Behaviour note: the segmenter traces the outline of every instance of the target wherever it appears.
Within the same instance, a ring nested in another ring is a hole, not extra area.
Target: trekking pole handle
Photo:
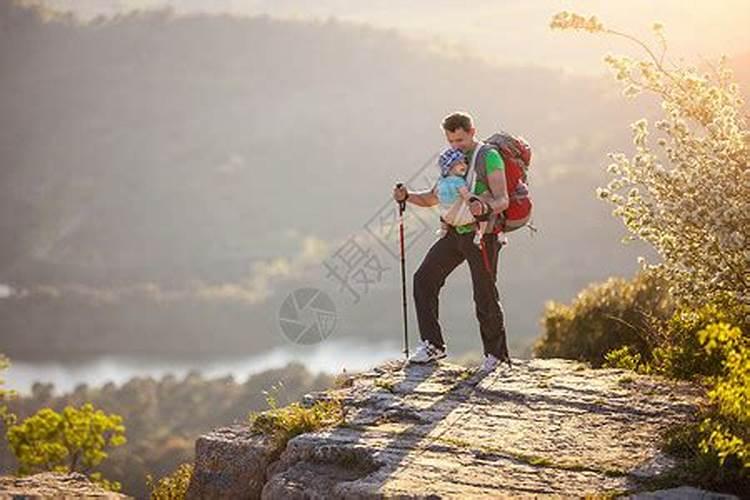
[[[403,200],[399,201],[398,200],[399,206],[399,211],[402,212],[405,210],[406,203],[406,199],[407,199],[409,195],[407,191],[407,195]],[[400,182],[396,184],[397,189],[398,188],[402,188],[404,185]]]

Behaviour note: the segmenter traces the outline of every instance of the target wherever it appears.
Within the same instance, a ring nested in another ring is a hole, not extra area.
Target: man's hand
[[[431,207],[437,205],[439,201],[435,192],[435,188],[422,191],[408,192],[405,186],[394,187],[393,194],[393,199],[398,202],[406,201],[420,207]]]
[[[405,201],[409,194],[405,186],[401,185],[400,187],[396,186],[393,191],[393,197],[395,201],[400,202]]]
[[[486,203],[479,198],[473,196],[469,206],[470,211],[474,217],[483,215],[489,213],[491,207]]]

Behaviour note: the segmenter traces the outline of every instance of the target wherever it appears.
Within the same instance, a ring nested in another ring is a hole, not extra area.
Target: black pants
[[[446,234],[433,243],[414,275],[413,282],[413,291],[420,333],[420,337],[441,348],[445,346],[438,318],[439,294],[447,276],[466,259],[471,273],[476,316],[479,322],[479,328],[485,354],[492,354],[503,361],[509,357],[504,320],[504,315],[496,284],[496,280],[499,252],[502,245],[495,234],[483,234],[483,240],[491,273],[488,270],[479,247],[473,243],[474,232],[458,234],[453,227],[449,227]]]

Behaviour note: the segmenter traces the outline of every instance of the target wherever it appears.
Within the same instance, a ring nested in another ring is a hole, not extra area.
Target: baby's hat
[[[450,169],[453,164],[459,161],[465,161],[465,157],[463,152],[458,148],[453,147],[449,147],[441,153],[438,159],[438,164],[440,168],[441,172],[443,176],[447,175]]]

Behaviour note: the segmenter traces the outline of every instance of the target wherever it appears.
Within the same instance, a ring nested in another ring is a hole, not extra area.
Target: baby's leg
[[[478,225],[478,229],[475,233],[475,235],[473,241],[477,246],[480,246],[482,237],[486,229],[488,222],[486,221],[480,221]]]
[[[440,217],[440,226],[435,232],[435,234],[441,237],[446,235],[448,230],[448,225],[443,218],[444,217]]]

